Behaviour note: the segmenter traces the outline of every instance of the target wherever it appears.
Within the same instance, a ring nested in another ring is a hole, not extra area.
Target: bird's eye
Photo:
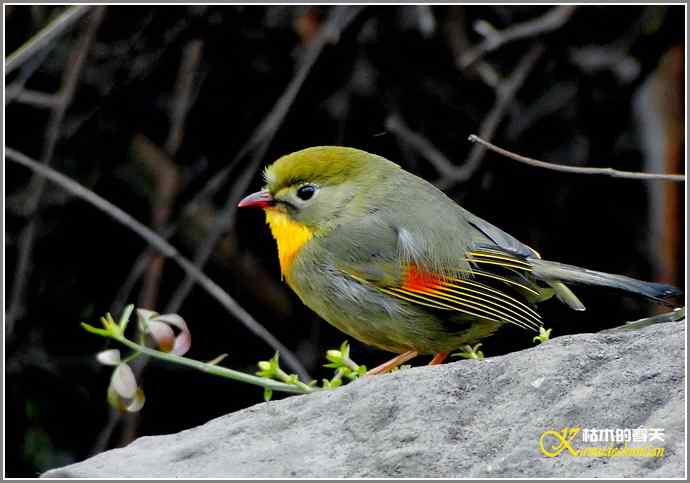
[[[300,187],[297,191],[297,195],[301,200],[306,201],[312,198],[316,191],[316,187],[312,185],[307,184]]]

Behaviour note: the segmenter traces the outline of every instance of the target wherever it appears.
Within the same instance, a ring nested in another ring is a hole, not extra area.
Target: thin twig
[[[60,96],[33,90],[25,89],[21,89],[14,94],[12,100],[38,108],[47,109],[55,109],[60,105],[61,101]]]
[[[573,14],[576,8],[576,5],[561,5],[551,9],[543,15],[534,19],[513,25],[501,31],[491,31],[479,44],[463,53],[458,61],[460,68],[464,70],[475,64],[479,60],[486,54],[496,50],[506,44],[518,40],[533,37],[553,31],[563,26]]]
[[[92,14],[91,19],[73,52],[64,71],[60,90],[55,96],[56,102],[49,121],[46,138],[41,157],[41,162],[50,166],[60,135],[60,131],[67,109],[72,102],[81,73],[97,31],[105,15],[105,7],[97,7]],[[18,249],[17,262],[9,307],[6,317],[6,333],[11,334],[15,323],[23,311],[22,302],[25,290],[30,274],[30,260],[39,221],[35,215],[40,205],[45,187],[45,178],[33,175],[26,190],[30,193],[25,208],[25,213],[29,219],[19,236],[20,241]]]
[[[15,100],[18,95],[22,93],[27,82],[36,71],[43,63],[50,53],[49,49],[43,49],[27,62],[23,66],[13,82],[5,88],[5,107]]]
[[[287,366],[290,358],[297,359],[290,351],[237,303],[231,296],[200,270],[190,261],[184,257],[167,241],[118,207],[72,179],[41,163],[11,148],[5,147],[5,153],[8,158],[30,169],[36,173],[96,207],[137,234],[164,255],[172,259],[187,273],[194,277],[201,286],[214,298],[253,333],[263,340],[275,350],[279,351]],[[292,370],[297,371],[297,367],[291,366]]]
[[[180,146],[183,136],[185,120],[191,104],[193,89],[198,76],[198,72],[201,61],[203,46],[203,40],[199,39],[191,39],[183,50],[177,80],[175,87],[174,100],[171,106],[171,112],[170,116],[171,120],[168,136],[164,147],[170,157],[174,158]]]
[[[166,156],[158,156],[157,170],[164,176],[156,175],[157,182],[154,200],[153,227],[156,231],[160,232],[168,222],[172,206],[173,199],[179,188],[179,178],[176,168],[172,162],[176,155],[183,139],[184,125],[191,102],[193,88],[197,77],[197,72],[201,59],[203,42],[200,38],[189,41],[183,50],[172,102],[170,108],[170,127],[165,145]],[[158,288],[165,261],[159,254],[152,254],[149,260],[148,268],[143,281],[139,306],[154,309],[157,302]]]
[[[167,221],[170,215],[174,199],[180,189],[180,175],[171,155],[163,151],[143,135],[137,134],[132,142],[136,156],[146,164],[155,184],[151,205],[151,228],[158,233]],[[164,260],[159,254],[154,252],[149,259],[138,302],[138,307],[155,310],[158,296],[159,283],[163,268]]]
[[[544,51],[544,47],[539,44],[534,46],[522,57],[514,71],[509,78],[499,84],[496,93],[496,99],[493,107],[481,124],[479,130],[481,136],[488,139],[493,137],[501,121],[507,112],[517,93],[524,83],[527,77]],[[456,169],[453,177],[438,180],[437,185],[442,189],[446,189],[454,184],[467,181],[478,168],[485,153],[485,149],[480,146],[475,146],[470,152],[468,159],[464,164]]]
[[[409,128],[400,115],[396,113],[391,115],[386,119],[385,128],[402,140],[406,144],[414,149],[428,161],[430,162],[443,178],[453,178],[457,167],[437,148],[425,137]]]
[[[449,8],[448,14],[446,15],[445,30],[449,46],[456,61],[456,65],[460,68],[459,62],[460,56],[470,48],[470,42],[467,35],[466,16],[466,10],[464,6],[454,5]],[[499,80],[499,76],[494,67],[484,61],[480,60],[470,69],[462,69],[465,77],[472,78],[475,74],[490,87],[495,87]]]
[[[79,5],[70,7],[57,18],[41,30],[7,58],[5,62],[5,77],[22,65],[37,52],[48,46],[59,36],[74,25],[77,21],[93,7],[92,5]]]
[[[447,189],[455,184],[468,180],[474,173],[479,166],[485,151],[482,146],[476,146],[472,149],[466,162],[460,166],[455,165],[425,137],[411,130],[400,116],[396,114],[389,117],[386,122],[386,127],[401,140],[413,148],[433,165],[438,170],[440,175],[434,184],[441,189]],[[496,99],[494,105],[480,125],[479,132],[484,137],[491,138],[494,134],[519,89],[543,52],[543,48],[538,45],[532,48],[519,62],[516,68],[509,78],[499,83],[496,89]]]
[[[520,155],[499,147],[487,141],[476,135],[472,134],[467,138],[471,142],[480,144],[493,151],[516,161],[535,167],[557,171],[580,174],[599,175],[603,175],[617,178],[634,179],[654,180],[680,182],[685,182],[685,175],[671,174],[659,174],[625,171],[617,170],[609,167],[603,168],[569,166],[550,163]]]

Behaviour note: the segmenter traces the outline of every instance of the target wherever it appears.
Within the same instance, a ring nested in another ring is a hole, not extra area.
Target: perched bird
[[[362,342],[399,355],[369,373],[384,372],[420,354],[435,354],[431,364],[441,363],[450,351],[492,335],[503,323],[537,331],[543,323],[535,305],[555,295],[574,310],[585,310],[584,305],[565,284],[587,284],[623,290],[660,302],[682,293],[672,286],[640,281],[626,276],[604,273],[541,259],[540,254],[508,234],[459,206],[436,187],[381,156],[349,147],[315,146],[282,157],[264,170],[265,188],[244,198],[238,207],[261,207],[277,245],[281,272],[287,283],[307,306],[335,327]]]

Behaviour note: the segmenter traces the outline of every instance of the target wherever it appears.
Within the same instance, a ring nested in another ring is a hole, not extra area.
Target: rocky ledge
[[[49,471],[42,477],[137,477],[579,477],[683,477],[685,464],[684,401],[685,320],[650,325],[637,329],[559,337],[528,350],[482,360],[466,360],[433,367],[421,367],[357,381],[340,389],[264,403],[210,421],[202,426],[171,435],[143,437],[124,448],[108,451],[76,464]],[[621,429],[624,438],[642,438],[646,428],[648,442],[629,442],[628,447],[662,447],[663,456],[573,456],[578,449],[589,447],[624,447],[627,443],[583,442],[584,429]],[[582,429],[559,450],[555,433],[549,433],[541,440],[546,451],[557,456],[547,456],[540,450],[540,438],[545,431],[560,431],[568,426]]]

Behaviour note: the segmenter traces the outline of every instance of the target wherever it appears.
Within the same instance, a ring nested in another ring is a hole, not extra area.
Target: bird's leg
[[[375,375],[384,373],[389,371],[417,356],[419,352],[411,350],[401,354],[386,362],[368,371],[365,375]]]
[[[429,365],[439,365],[443,363],[445,361],[449,354],[449,352],[438,352],[440,353],[436,353],[430,362]]]

